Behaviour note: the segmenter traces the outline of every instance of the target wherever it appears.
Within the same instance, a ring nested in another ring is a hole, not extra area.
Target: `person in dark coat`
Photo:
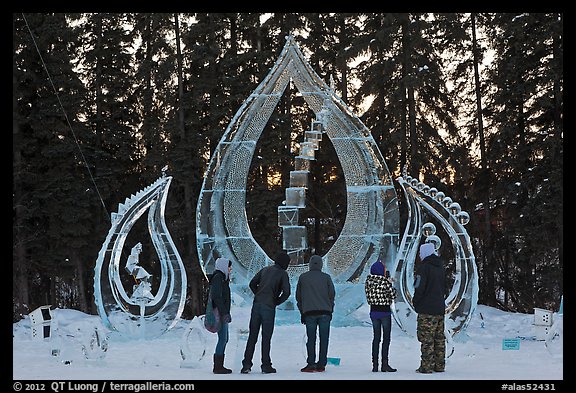
[[[261,369],[263,373],[275,373],[276,369],[272,367],[272,362],[270,356],[270,349],[275,320],[276,307],[286,301],[289,297],[291,292],[289,278],[286,270],[290,261],[290,257],[285,252],[280,252],[275,258],[275,265],[267,266],[258,271],[249,284],[250,289],[254,293],[254,297],[249,324],[249,334],[243,359],[241,373],[245,374],[250,372],[253,364],[252,360],[260,329],[262,327],[261,360]]]
[[[443,372],[445,368],[445,335],[444,331],[445,297],[445,270],[443,260],[436,254],[434,243],[426,243],[421,245],[419,252],[421,262],[415,275],[413,303],[414,308],[417,313],[417,337],[421,345],[421,360],[420,365],[416,372],[422,373]]]
[[[301,274],[298,279],[295,296],[301,316],[301,321],[306,327],[307,343],[306,341],[307,355],[307,365],[300,370],[303,372],[323,372],[327,363],[327,356],[329,340],[330,327],[335,301],[335,288],[332,279],[328,273],[322,272],[322,268],[323,262],[320,256],[314,255],[310,258],[309,265],[309,271]],[[318,329],[319,339],[320,340],[318,362],[316,362],[316,333]]]
[[[391,279],[384,274],[386,270],[384,265],[381,261],[377,261],[371,265],[370,273],[367,277],[365,283],[365,291],[367,302],[370,306],[370,317],[373,328],[372,353],[372,372],[378,372],[379,364],[380,343],[382,339],[381,354],[382,363],[381,372],[394,372],[398,370],[389,366],[389,350],[391,335],[392,319],[390,306],[396,297],[396,290],[393,286]]]
[[[211,291],[213,307],[217,308],[221,316],[221,326],[217,333],[218,339],[213,357],[214,364],[213,369],[213,373],[218,374],[229,374],[233,370],[224,367],[225,348],[229,338],[229,324],[231,321],[231,316],[230,312],[231,306],[231,299],[229,283],[230,274],[232,265],[231,261],[225,258],[218,258],[215,263],[215,270],[209,279],[210,291]]]

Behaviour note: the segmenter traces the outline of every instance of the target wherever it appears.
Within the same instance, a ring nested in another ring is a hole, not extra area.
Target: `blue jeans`
[[[242,364],[245,367],[251,368],[253,364],[252,360],[260,329],[262,327],[261,358],[261,363],[264,368],[272,365],[270,353],[271,340],[274,328],[275,316],[276,309],[267,305],[255,303],[252,306],[249,327],[249,334]]]
[[[325,367],[327,363],[327,355],[329,339],[331,315],[310,315],[304,317],[306,329],[307,339],[306,345],[307,351],[307,364],[310,365],[317,364],[318,366]],[[319,350],[318,362],[316,363],[316,332],[318,329],[320,343]]]
[[[376,319],[371,319],[373,328],[372,354],[372,358],[377,360],[378,359],[380,343],[382,336],[382,348],[381,346],[382,363],[384,364],[388,362],[389,349],[391,333],[391,314],[382,318]]]
[[[224,355],[226,345],[228,341],[229,337],[229,324],[225,322],[222,322],[220,330],[217,332],[218,338],[218,339],[215,350],[215,355]]]

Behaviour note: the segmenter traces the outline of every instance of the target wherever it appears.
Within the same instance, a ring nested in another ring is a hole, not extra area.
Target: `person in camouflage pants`
[[[426,243],[421,245],[419,254],[421,262],[415,273],[413,304],[415,310],[418,314],[417,319],[417,337],[421,345],[421,360],[420,365],[416,372],[428,374],[434,372],[445,372],[445,344],[444,325],[445,303],[444,295],[445,291],[445,269],[442,259],[438,256],[433,243]]]
[[[432,370],[438,372],[444,371],[445,363],[445,346],[444,323],[444,315],[433,315],[419,314],[417,317],[417,327],[418,325],[417,336],[418,340],[421,344],[421,363],[419,372],[428,373]]]

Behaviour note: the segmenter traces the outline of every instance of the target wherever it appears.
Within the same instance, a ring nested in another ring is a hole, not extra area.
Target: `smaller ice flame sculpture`
[[[162,176],[152,184],[119,204],[117,212],[111,214],[111,227],[98,256],[95,268],[94,283],[95,304],[105,327],[128,338],[138,338],[145,339],[159,336],[176,325],[180,318],[185,304],[187,279],[185,269],[181,258],[167,229],[164,218],[164,211],[168,190],[172,177],[166,176],[163,170]],[[130,296],[122,284],[120,272],[120,261],[124,244],[131,229],[137,221],[148,210],[148,230],[153,244],[159,258],[160,266],[159,284],[156,293],[152,293],[150,281],[152,276],[139,265],[139,256],[142,250],[142,244],[138,243],[132,249],[125,266],[126,271],[137,281]]]
[[[450,240],[453,248],[454,262],[453,286],[445,300],[446,305],[445,332],[449,345],[455,336],[465,330],[477,306],[478,294],[478,275],[470,238],[464,227],[470,220],[469,214],[461,209],[459,204],[434,187],[430,187],[417,179],[407,175],[404,170],[404,175],[397,179],[404,193],[408,210],[408,220],[397,257],[390,269],[394,278],[394,284],[399,294],[394,304],[393,311],[394,318],[402,330],[411,336],[416,335],[416,313],[412,305],[414,272],[414,267],[418,248],[423,235],[426,242],[433,242],[437,251],[441,245],[441,240],[436,234],[436,226],[430,222],[423,222],[428,215],[438,221]]]

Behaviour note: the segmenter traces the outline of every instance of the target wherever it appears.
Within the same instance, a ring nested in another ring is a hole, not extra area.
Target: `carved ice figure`
[[[139,242],[134,246],[126,264],[126,269],[134,278],[137,284],[133,286],[133,292],[130,298],[132,300],[137,304],[146,304],[153,300],[154,296],[151,291],[151,285],[149,282],[151,275],[145,269],[138,265],[139,261],[139,255],[142,250],[142,244]]]
[[[207,345],[206,330],[203,324],[203,319],[198,317],[194,317],[184,331],[180,345],[180,354],[182,359],[180,363],[180,368],[195,368],[200,366],[202,360],[205,356],[207,352]]]
[[[86,359],[91,360],[102,360],[106,355],[108,348],[108,338],[106,334],[101,332],[97,327],[94,327],[92,333],[82,344],[82,351]]]
[[[142,249],[142,244],[139,242],[132,248],[130,256],[129,256],[125,267],[128,272],[129,273],[134,276],[134,271],[137,267],[139,262],[139,254],[141,253]]]

